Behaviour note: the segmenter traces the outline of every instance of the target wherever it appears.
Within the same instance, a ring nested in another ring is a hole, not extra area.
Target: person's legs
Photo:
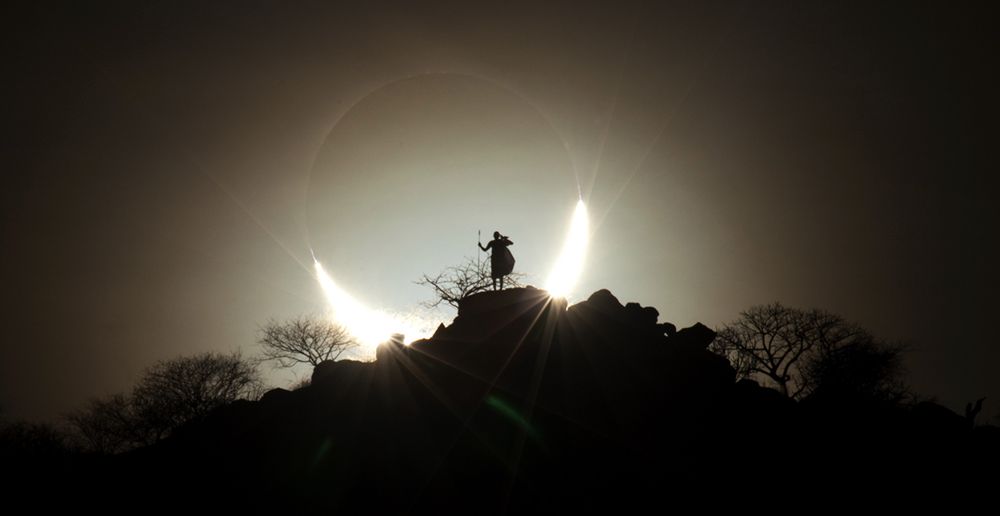
[[[496,277],[492,277],[492,287],[494,291],[497,290],[496,279]]]
[[[500,290],[503,290],[504,286],[503,285],[504,281],[504,277],[502,275],[500,278]]]

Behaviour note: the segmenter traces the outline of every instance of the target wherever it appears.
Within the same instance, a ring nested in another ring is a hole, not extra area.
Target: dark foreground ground
[[[995,427],[972,428],[963,417],[932,403],[903,406],[849,399],[790,401],[775,391],[747,381],[737,382],[728,361],[706,350],[715,333],[700,324],[680,330],[659,321],[655,308],[623,305],[605,289],[573,307],[550,299],[543,291],[527,288],[480,294],[463,301],[455,322],[409,347],[383,344],[374,363],[344,361],[318,366],[311,386],[296,391],[272,390],[258,402],[237,402],[187,426],[160,444],[110,458],[83,458],[57,465],[32,465],[7,483],[11,496],[32,499],[35,506],[70,506],[133,510],[246,510],[313,511],[381,514],[407,512],[489,513],[611,511],[669,512],[731,508],[804,511],[833,505],[918,504],[923,500],[995,503],[1000,453],[1000,435]]]

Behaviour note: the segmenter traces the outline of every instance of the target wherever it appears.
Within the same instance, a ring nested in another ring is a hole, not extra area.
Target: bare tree
[[[144,445],[152,444],[156,439],[146,439],[147,433],[133,409],[130,397],[124,394],[116,394],[104,399],[94,399],[89,402],[86,408],[70,414],[66,418],[84,449],[101,454],[113,454]]]
[[[133,409],[155,439],[161,439],[185,422],[204,416],[217,407],[241,399],[258,399],[263,393],[263,385],[255,364],[236,353],[226,355],[215,353],[204,353],[196,355],[161,361],[148,368],[132,394]]]
[[[102,400],[94,400],[83,410],[66,417],[86,448],[99,453],[115,453],[154,443],[166,437],[186,422],[203,417],[216,408],[240,399],[257,399],[264,390],[255,362],[245,359],[239,354],[202,353],[202,354],[161,361],[148,368],[130,394],[118,394]]]
[[[422,304],[429,308],[438,307],[442,302],[457,308],[461,300],[476,293],[493,290],[490,260],[477,260],[467,256],[464,262],[458,265],[449,267],[434,275],[425,274],[414,283],[431,287],[434,292],[435,298]],[[511,287],[521,287],[526,274],[513,272],[505,277],[505,283]]]
[[[859,340],[871,340],[871,336],[861,328],[825,311],[815,309],[806,311],[775,304],[755,306],[741,313],[740,319],[720,329],[710,349],[729,358],[739,377],[744,378],[762,377],[776,385],[784,395],[797,399],[803,397],[815,388],[813,376],[808,374],[806,364],[825,354]]]
[[[259,342],[262,347],[262,354],[265,360],[271,360],[286,368],[299,364],[308,364],[314,367],[324,361],[337,359],[345,352],[359,345],[345,328],[325,319],[305,317],[299,317],[282,322],[270,321],[261,328]]]

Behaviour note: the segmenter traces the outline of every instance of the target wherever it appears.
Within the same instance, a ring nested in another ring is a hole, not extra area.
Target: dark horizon
[[[23,7],[7,18],[17,21],[5,66],[9,105],[3,146],[5,181],[0,191],[4,342],[0,349],[0,402],[5,417],[49,421],[97,396],[124,391],[154,361],[206,351],[256,353],[257,327],[265,321],[321,311],[325,300],[309,268],[313,250],[349,292],[396,311],[412,310],[430,292],[412,282],[475,254],[473,233],[500,230],[514,240],[517,269],[542,286],[579,191],[592,213],[593,242],[573,302],[601,289],[659,310],[665,320],[716,327],[735,320],[743,309],[772,302],[829,310],[870,329],[881,338],[911,344],[907,359],[912,388],[956,410],[986,395],[982,421],[994,420],[1000,410],[1000,348],[992,341],[998,277],[996,181],[991,150],[995,112],[991,17],[973,7],[900,4],[854,7],[817,2],[745,3],[586,5],[571,2],[483,7],[460,3],[365,5],[164,2],[79,5],[67,2]],[[275,372],[274,387],[292,380]]]

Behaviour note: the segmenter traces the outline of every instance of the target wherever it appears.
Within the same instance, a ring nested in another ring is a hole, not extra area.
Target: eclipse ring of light
[[[334,320],[347,329],[369,355],[377,346],[395,334],[404,334],[407,343],[429,336],[435,323],[423,320],[415,314],[406,314],[371,308],[339,286],[314,253],[312,257],[315,277],[321,288]],[[570,218],[569,227],[558,256],[546,280],[544,288],[554,297],[568,297],[583,271],[590,234],[589,217],[582,195],[579,195]],[[555,130],[550,121],[539,109],[522,96],[495,81],[470,74],[441,73],[412,76],[388,82],[375,88],[359,98],[339,116],[326,133],[331,134],[345,117],[368,97],[399,82],[429,75],[453,75],[485,81],[512,95],[536,112],[562,145],[571,166],[575,172],[575,164],[561,135]],[[316,165],[316,160],[322,150],[318,150],[310,168],[310,180]],[[577,176],[576,190],[579,194],[579,181]]]

